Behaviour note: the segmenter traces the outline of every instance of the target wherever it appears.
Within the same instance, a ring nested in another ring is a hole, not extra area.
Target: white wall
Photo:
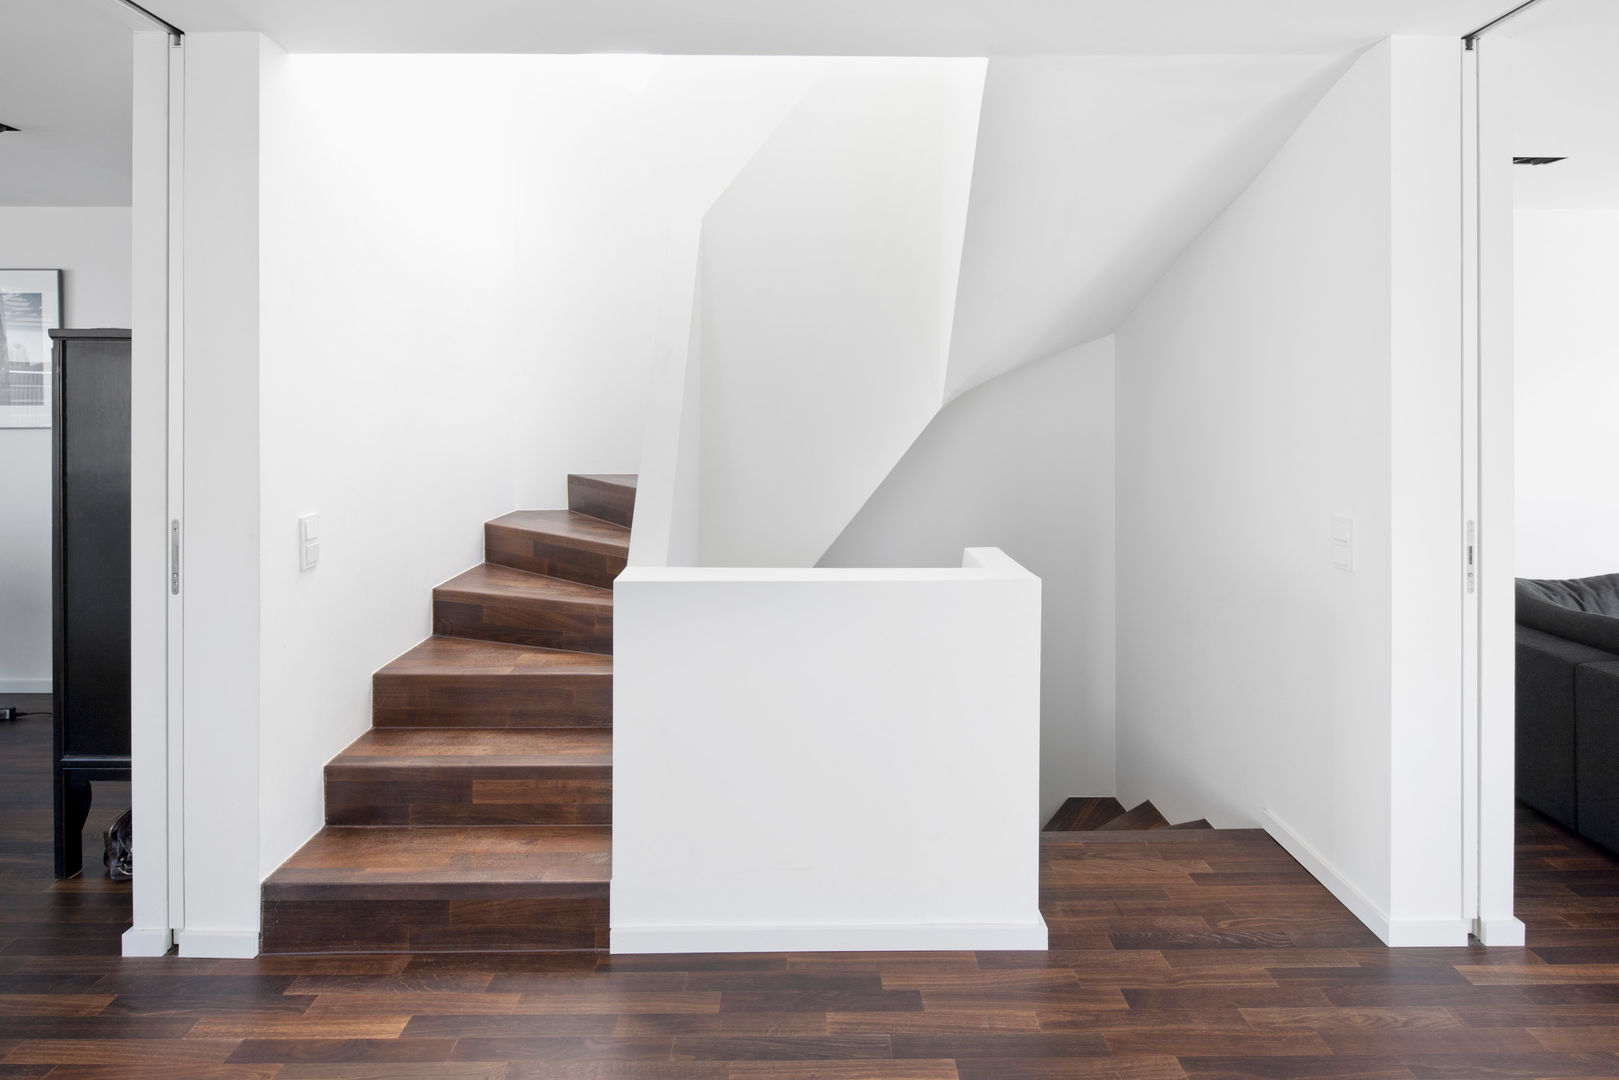
[[[1434,765],[1459,760],[1460,621],[1455,586],[1459,513],[1458,250],[1456,47],[1444,39],[1393,39],[1367,51],[1321,101],[1256,180],[1176,263],[1118,333],[1118,785],[1126,802],[1150,797],[1172,818],[1207,816],[1219,826],[1266,825],[1374,929],[1400,943],[1466,941],[1460,906],[1459,770]],[[1333,566],[1333,515],[1353,517],[1357,550],[1352,573]]]
[[[259,571],[260,415],[260,246],[259,213],[261,67],[273,69],[282,59],[257,33],[188,34],[185,47],[184,244],[184,427],[185,449],[182,596],[184,607],[184,927],[177,936],[181,955],[254,955],[258,928],[260,681],[289,675],[262,670]]]
[[[1041,579],[1043,586],[1040,806],[1042,821],[1068,796],[1114,794],[1115,569],[1114,546],[1114,342],[1110,337],[1018,368],[953,399],[931,422],[823,557],[819,565],[850,567],[946,566],[963,547],[996,545]]]
[[[1569,578],[1619,572],[1619,489],[1612,477],[1612,464],[1619,459],[1619,426],[1613,422],[1612,405],[1619,397],[1619,280],[1619,209],[1518,209],[1515,228],[1516,572],[1520,577]]]
[[[631,567],[615,582],[615,726],[612,949],[627,952],[1021,948],[1044,949],[1047,935],[1038,908],[1037,790],[1040,581],[996,550],[968,551],[965,570],[768,570]]]
[[[842,61],[822,76],[704,217],[701,296],[701,559],[707,565],[812,566],[940,407],[984,65],[974,60]]]
[[[51,428],[0,428],[0,591],[0,692],[47,693],[52,686],[51,513]],[[25,207],[0,207],[0,267],[63,269],[63,324],[70,327],[128,327],[130,320],[130,211],[128,207]]]
[[[514,508],[564,506],[566,473],[636,471],[662,311],[683,286],[689,307],[699,217],[824,64],[811,60],[295,55],[266,75],[262,140],[262,362],[259,375],[261,664],[261,805],[255,873],[267,875],[322,825],[322,764],[370,725],[370,673],[430,633],[430,587],[482,559],[482,522]],[[298,571],[296,518],[320,513],[321,561],[311,572]]]

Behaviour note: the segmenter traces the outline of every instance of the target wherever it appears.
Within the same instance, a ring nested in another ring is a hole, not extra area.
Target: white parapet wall
[[[615,773],[611,948],[616,952],[950,949],[1044,949],[1048,936],[1038,908],[1040,580],[996,548],[967,549],[963,569],[785,569],[631,566],[615,582]]]

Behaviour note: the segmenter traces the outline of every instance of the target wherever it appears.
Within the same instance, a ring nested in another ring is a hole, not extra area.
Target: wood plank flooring
[[[1067,835],[1044,844],[1042,905],[1053,934],[1049,953],[782,954],[730,956],[614,956],[592,951],[523,954],[283,956],[241,961],[118,958],[118,935],[128,923],[129,888],[98,878],[51,881],[47,715],[0,726],[0,1078],[218,1080],[1032,1080],[1235,1078],[1619,1077],[1619,862],[1526,810],[1519,822],[1519,910],[1530,926],[1528,949],[1385,950],[1262,832],[1199,830]],[[467,915],[497,916],[496,901],[468,901]]]

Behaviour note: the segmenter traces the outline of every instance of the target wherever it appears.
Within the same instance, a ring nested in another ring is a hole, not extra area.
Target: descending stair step
[[[263,953],[492,951],[606,948],[611,839],[608,827],[326,828],[274,872],[262,885]]]
[[[485,562],[434,589],[434,633],[547,648],[611,654],[612,650],[612,594],[610,590]]]
[[[1043,831],[1069,832],[1096,829],[1104,823],[1122,815],[1126,808],[1114,797],[1078,797],[1067,799],[1044,826]]]
[[[571,510],[627,527],[632,525],[634,504],[637,486],[637,474],[570,474],[567,481],[568,505]]]
[[[1166,828],[1170,824],[1149,800],[1144,802],[1098,827],[1103,830],[1141,830]]]
[[[1206,819],[1200,819],[1193,820],[1172,825],[1168,828],[1175,830],[1212,830],[1214,826]]]
[[[325,771],[326,824],[343,826],[568,825],[603,825],[611,823],[611,731],[587,729],[555,730],[372,729],[327,764]]]
[[[605,588],[609,586],[626,565],[629,543],[629,530],[622,526],[568,510],[517,511],[485,523],[485,557],[488,562]]]
[[[373,723],[377,728],[406,727],[548,728],[610,727],[612,712],[612,656],[598,653],[559,651],[492,641],[440,636],[427,639],[373,674]]]

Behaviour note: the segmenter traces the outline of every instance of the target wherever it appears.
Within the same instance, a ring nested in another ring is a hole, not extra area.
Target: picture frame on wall
[[[0,269],[0,428],[49,428],[52,424],[52,343],[48,332],[62,327],[61,269]]]

